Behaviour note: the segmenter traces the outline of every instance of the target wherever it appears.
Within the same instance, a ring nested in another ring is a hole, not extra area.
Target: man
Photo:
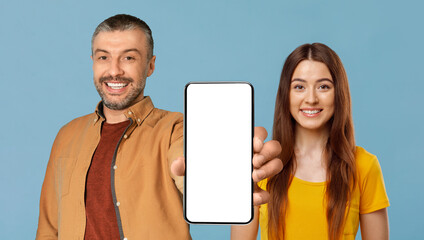
[[[181,198],[184,171],[182,114],[170,112],[154,108],[151,98],[143,94],[146,80],[154,71],[156,58],[153,54],[153,41],[150,29],[146,23],[135,17],[127,15],[117,15],[103,21],[96,29],[92,38],[92,52],[94,84],[102,100],[98,105],[94,113],[75,119],[64,126],[59,132],[54,142],[41,193],[39,222],[36,239],[177,239],[190,239],[189,228],[183,217]],[[261,140],[266,139],[266,131],[258,127],[255,131],[254,148],[257,153],[252,161],[256,168],[252,176],[255,182],[275,174],[282,169],[281,160],[274,158],[281,151],[279,144],[273,141],[263,144]],[[254,204],[267,203],[267,193],[258,191],[254,196]]]

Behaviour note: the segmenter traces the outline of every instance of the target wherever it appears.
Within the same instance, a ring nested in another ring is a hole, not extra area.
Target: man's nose
[[[110,66],[109,73],[112,77],[122,76],[124,73],[123,69],[119,60],[117,59],[113,61],[112,61]]]

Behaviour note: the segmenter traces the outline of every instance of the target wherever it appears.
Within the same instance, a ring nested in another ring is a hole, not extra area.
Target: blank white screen
[[[244,83],[192,83],[186,87],[186,110],[185,114],[186,128],[186,189],[185,202],[186,218],[189,222],[206,223],[245,223],[251,220],[252,214],[252,187],[251,178],[252,166],[251,162],[252,156],[252,115],[253,108],[252,104],[253,92],[251,85]]]

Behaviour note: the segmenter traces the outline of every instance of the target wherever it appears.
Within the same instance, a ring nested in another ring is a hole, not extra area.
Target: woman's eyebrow
[[[294,80],[293,78],[291,82],[297,81],[302,82],[306,82],[306,80],[298,78],[295,78]]]
[[[328,81],[332,83],[333,83],[333,80],[332,80],[328,78],[323,78],[318,80],[315,82],[319,82]]]
[[[332,80],[328,78],[321,78],[323,79],[319,79],[315,82],[319,82],[328,81],[332,83],[333,83],[333,80]],[[299,81],[300,82],[307,82],[306,80],[298,78],[293,78],[291,82]]]

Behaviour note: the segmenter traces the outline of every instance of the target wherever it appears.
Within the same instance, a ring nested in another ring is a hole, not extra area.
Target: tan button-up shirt
[[[117,146],[111,168],[112,173],[111,186],[121,238],[130,240],[147,239],[159,240],[163,239],[184,240],[191,239],[188,226],[184,219],[183,214],[181,195],[183,188],[183,179],[172,175],[169,170],[170,163],[179,156],[183,156],[183,118],[181,113],[170,112],[154,108],[152,101],[146,96],[143,100],[130,107],[125,114],[130,120],[131,124],[126,130]],[[99,142],[102,123],[105,119],[102,113],[102,104],[98,104],[96,112],[73,120],[62,128],[54,141],[41,193],[39,222],[36,239],[84,239],[86,219],[84,198],[86,177],[93,154]]]

